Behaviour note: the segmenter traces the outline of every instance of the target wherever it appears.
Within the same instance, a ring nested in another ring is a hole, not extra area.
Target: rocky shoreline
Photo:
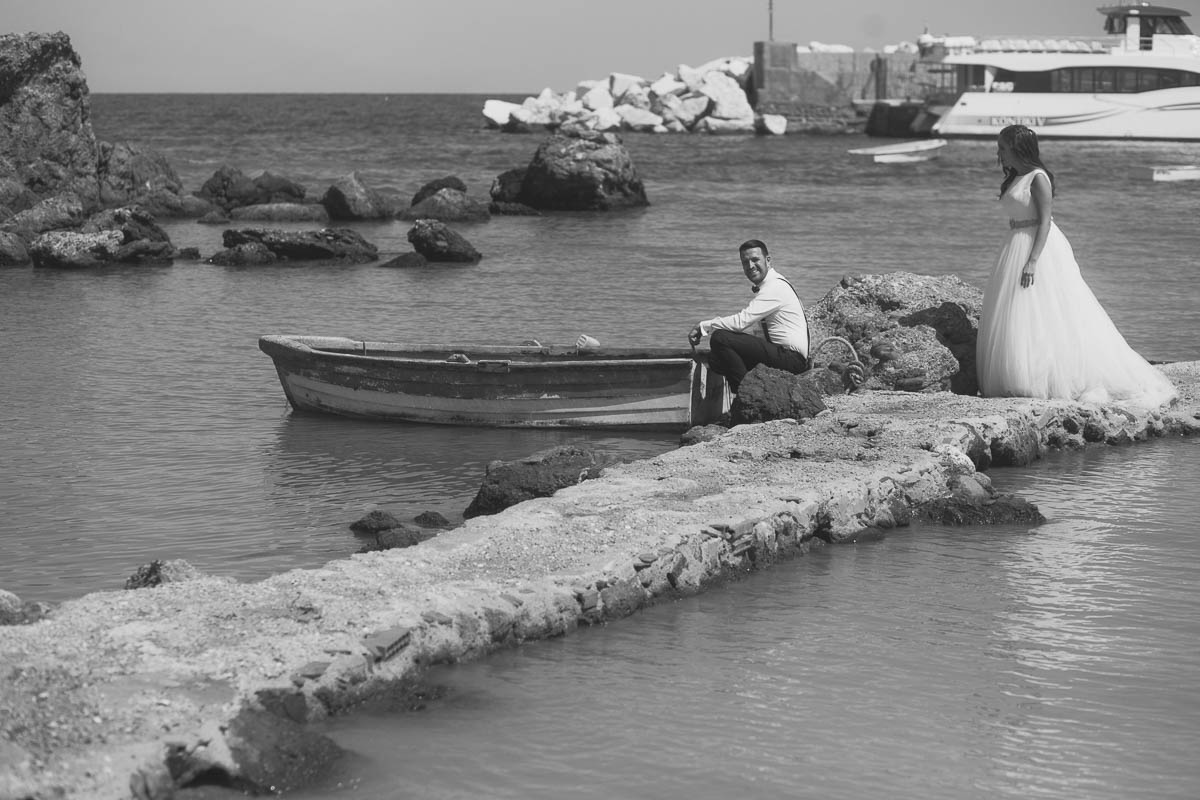
[[[115,265],[166,265],[177,260],[248,266],[286,262],[365,263],[381,260],[378,248],[350,227],[322,227],[304,232],[258,227],[226,228],[221,235],[221,248],[207,255],[194,248],[176,248],[158,219],[193,219],[204,225],[294,222],[334,225],[397,219],[414,223],[407,236],[414,249],[383,262],[382,266],[411,267],[433,262],[474,262],[483,257],[450,223],[483,223],[495,216],[540,216],[543,211],[608,211],[649,205],[645,187],[629,154],[618,135],[565,124],[537,148],[528,164],[497,174],[486,200],[470,195],[463,181],[452,174],[425,184],[410,198],[369,186],[356,171],[345,174],[316,194],[290,178],[265,171],[251,177],[233,165],[222,165],[196,190],[189,193],[165,156],[135,143],[98,141],[92,127],[88,91],[80,59],[65,33],[0,34],[0,265],[84,270]]]
[[[701,591],[731,574],[767,568],[774,562],[925,519],[962,523],[1001,503],[983,469],[1028,463],[1050,448],[1127,444],[1156,437],[1200,434],[1200,361],[1162,366],[1181,392],[1170,409],[1148,412],[1067,402],[879,390],[830,396],[818,417],[738,426],[706,441],[639,462],[608,467],[599,477],[484,517],[406,549],[365,553],[315,569],[291,571],[253,584],[200,575],[146,590],[96,593],[66,603],[35,624],[0,628],[0,798],[169,798],[186,787],[209,784],[257,791],[298,787],[338,762],[338,748],[304,724],[351,710],[373,698],[411,691],[430,664],[477,659],[497,649],[623,618],[652,603]]]

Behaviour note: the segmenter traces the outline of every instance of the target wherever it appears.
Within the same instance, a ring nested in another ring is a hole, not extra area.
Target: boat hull
[[[682,431],[693,425],[715,422],[728,407],[728,395],[723,378],[708,371],[704,354],[658,348],[634,350],[599,349],[580,353],[573,348],[421,345],[364,342],[331,337],[265,336],[259,339],[260,349],[271,357],[288,400],[297,412],[314,412],[368,420],[505,427],[609,428]]]
[[[1144,172],[1155,182],[1173,182],[1195,180],[1200,180],[1200,165],[1157,165],[1142,168]]]
[[[948,142],[943,139],[925,139],[848,150],[848,154],[870,156],[875,163],[909,163],[927,161],[938,157]]]
[[[1200,86],[1137,93],[1105,94],[964,92],[958,100],[934,125],[935,134],[944,137],[993,137],[1009,124],[1022,124],[1031,127],[1043,138],[1120,139],[1187,141],[1200,140]]]

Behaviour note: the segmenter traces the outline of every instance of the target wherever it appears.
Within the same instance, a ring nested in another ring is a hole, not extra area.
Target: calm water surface
[[[1195,798],[1200,790],[1200,598],[1194,589],[1200,554],[1187,499],[1200,477],[1200,441],[1174,440],[1119,450],[1056,455],[1020,472],[997,472],[998,485],[1036,500],[1051,521],[1039,527],[900,529],[881,541],[828,548],[704,594],[646,610],[631,618],[433,673],[447,693],[416,712],[362,714],[333,721],[329,732],[355,755],[340,783],[300,797],[365,796],[376,798],[702,798],[925,799],[1048,798],[1102,800]]]
[[[633,213],[506,218],[461,228],[485,258],[477,265],[394,271],[376,265],[230,268],[199,264],[76,272],[0,269],[0,588],[48,602],[121,585],[134,568],[155,558],[184,558],[203,570],[247,580],[344,556],[361,547],[347,525],[377,506],[407,517],[429,509],[460,519],[489,461],[574,442],[633,459],[674,447],[674,437],[390,426],[291,415],[258,335],[285,332],[422,340],[571,342],[584,330],[610,344],[682,343],[695,319],[740,308],[746,296],[735,245],[751,235],[768,241],[776,264],[814,304],[847,272],[952,274],[981,287],[1004,234],[993,144],[956,142],[934,163],[882,168],[845,155],[861,137],[626,137],[653,205]],[[345,781],[359,796],[384,798],[537,797],[1085,798],[1200,797],[1197,570],[1198,444],[1176,441],[1058,456],[996,478],[1040,503],[1053,520],[1039,529],[903,530],[880,542],[834,548],[613,625],[508,652],[434,676],[450,689],[423,713],[354,716],[334,723],[336,736],[361,755]],[[482,96],[93,96],[93,121],[100,139],[147,144],[166,155],[192,191],[223,164],[290,176],[318,195],[338,176],[357,170],[371,186],[409,194],[431,179],[456,173],[481,197],[499,172],[527,164],[541,138],[481,131]],[[1200,162],[1200,144],[1047,143],[1043,154],[1060,179],[1054,215],[1074,245],[1090,284],[1132,344],[1150,359],[1196,359],[1200,311],[1195,285],[1200,184],[1156,185],[1137,174],[1141,165]],[[221,229],[169,220],[172,241],[209,255],[219,249]],[[386,255],[409,250],[404,222],[357,226]]]
[[[955,141],[939,161],[899,167],[874,165],[845,155],[862,137],[731,137],[639,135],[625,139],[653,205],[630,213],[505,218],[461,228],[485,256],[476,266],[399,270],[369,265],[234,268],[195,263],[76,272],[0,269],[0,586],[29,599],[58,600],[92,590],[119,588],[137,566],[156,558],[184,558],[201,569],[249,580],[347,555],[361,547],[347,525],[378,506],[405,518],[432,509],[455,521],[471,500],[489,460],[519,457],[550,445],[579,442],[622,457],[649,456],[674,445],[674,437],[637,437],[372,425],[291,415],[269,359],[255,347],[260,334],[284,332],[452,342],[571,341],[585,331],[610,344],[681,344],[697,318],[740,308],[747,297],[735,245],[751,235],[769,241],[776,264],[814,304],[847,272],[909,271],[954,276],[981,287],[1006,230],[994,197],[999,184],[992,144]],[[98,95],[92,97],[93,123],[101,140],[136,142],[162,151],[192,191],[225,163],[252,175],[265,170],[295,178],[318,197],[337,176],[357,170],[370,185],[407,194],[433,178],[457,173],[479,197],[502,170],[527,164],[542,137],[499,134],[481,129],[483,97],[352,95]],[[1135,347],[1154,359],[1196,359],[1200,312],[1193,275],[1199,245],[1200,185],[1157,185],[1136,175],[1140,164],[1200,161],[1200,144],[1054,143],[1045,152],[1061,180],[1056,216],[1078,251],[1091,284]],[[220,248],[221,228],[179,220],[163,222],[175,243],[210,254]],[[396,221],[357,226],[386,255],[408,250],[407,223]]]

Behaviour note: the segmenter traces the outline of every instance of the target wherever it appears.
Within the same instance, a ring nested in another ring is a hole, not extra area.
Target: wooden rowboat
[[[337,337],[266,335],[259,338],[259,348],[272,358],[286,396],[296,412],[318,412],[369,420],[511,427],[609,428],[683,431],[692,426],[716,422],[728,409],[729,397],[724,378],[707,370],[707,352],[670,348],[575,348],[532,343],[515,346],[418,344],[361,341]]]
[[[875,163],[904,163],[926,161],[938,157],[942,148],[948,144],[946,139],[923,139],[848,150],[848,154],[870,156]]]

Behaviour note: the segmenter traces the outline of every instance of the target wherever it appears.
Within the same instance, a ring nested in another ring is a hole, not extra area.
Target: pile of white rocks
[[[729,57],[715,60],[698,67],[680,65],[674,73],[666,72],[653,81],[622,73],[613,73],[606,79],[581,81],[575,89],[559,94],[548,88],[519,104],[493,99],[485,101],[483,114],[490,127],[511,132],[547,130],[569,125],[600,131],[727,133],[765,133],[778,135],[786,132],[787,120],[783,115],[755,113],[744,88],[752,78],[753,58]]]

